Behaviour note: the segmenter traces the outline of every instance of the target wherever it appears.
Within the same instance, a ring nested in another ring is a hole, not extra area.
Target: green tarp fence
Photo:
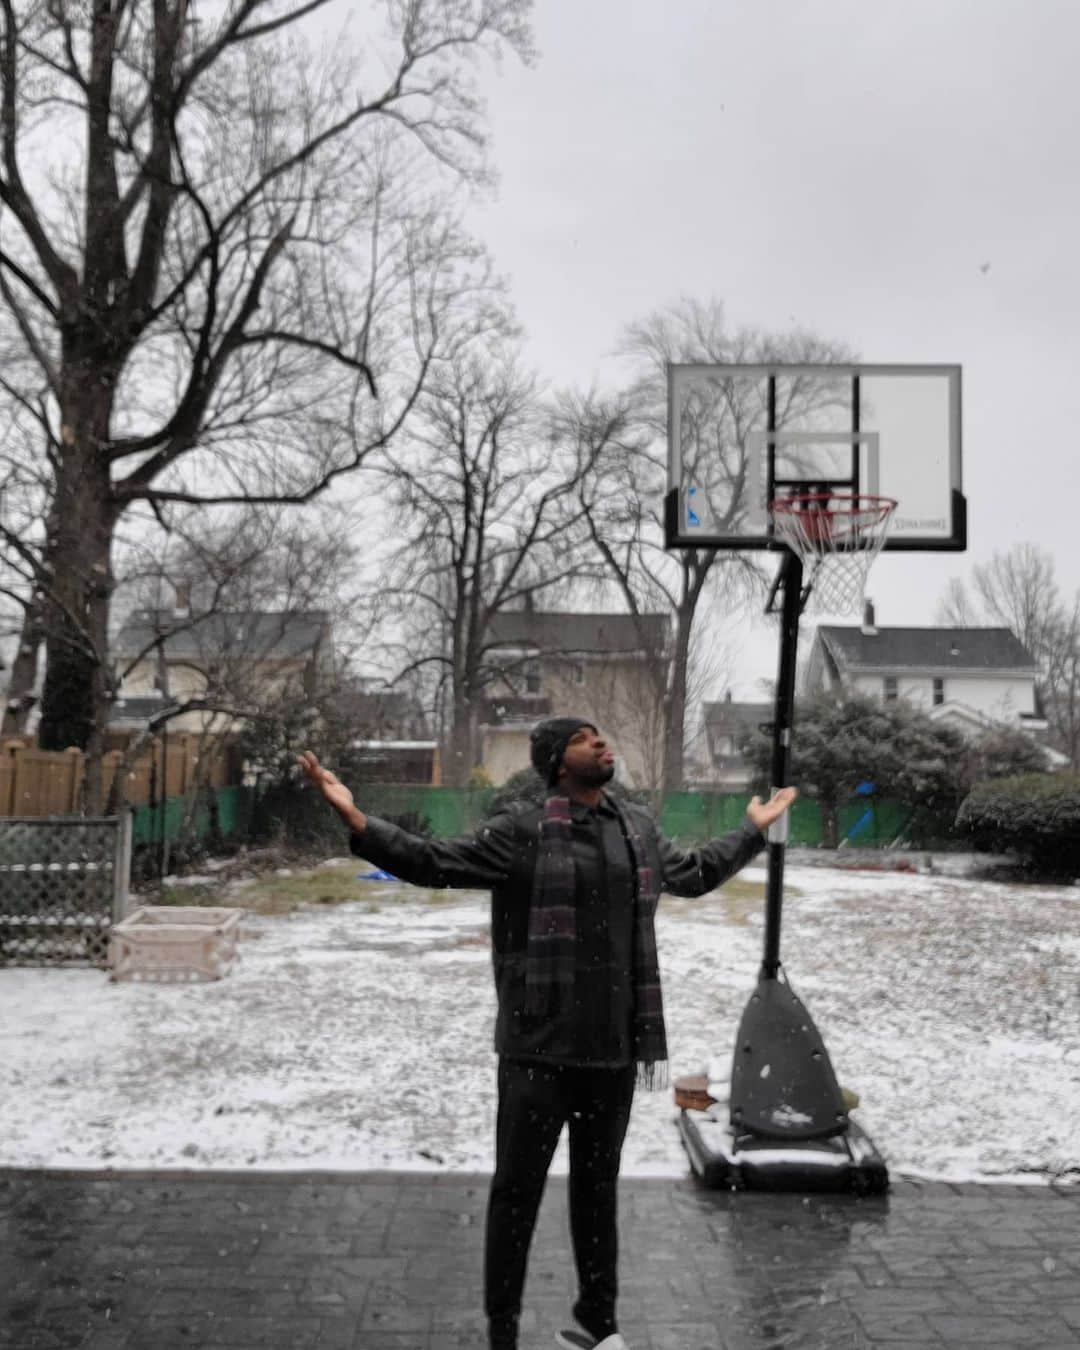
[[[855,846],[868,847],[887,846],[903,836],[915,813],[911,807],[888,801],[875,802],[862,798],[841,808],[839,819],[839,837]],[[951,822],[942,822],[941,836],[946,836],[951,826]]]
[[[246,832],[250,816],[252,797],[251,790],[235,785],[201,793],[191,816],[189,833],[197,838],[206,838],[213,830],[213,814],[216,809],[218,828],[223,838]],[[167,798],[164,803],[140,806],[133,812],[133,843],[137,845],[160,841],[165,838],[174,843],[183,833],[185,817],[191,808],[190,798],[182,796]]]
[[[359,804],[373,815],[388,818],[414,815],[427,822],[427,827],[435,836],[450,837],[471,831],[487,814],[496,790],[492,788],[478,789],[460,789],[445,787],[366,784],[357,789]]]
[[[466,790],[446,788],[369,785],[363,789],[363,808],[380,817],[416,816],[425,821],[433,834],[445,837],[470,831],[485,817],[495,790]],[[701,842],[737,828],[742,821],[750,793],[718,794],[693,792],[671,792],[664,796],[659,813],[663,833],[685,842]],[[865,847],[883,846],[898,838],[911,816],[911,808],[892,802],[860,798],[840,809],[840,838]],[[812,846],[820,845],[822,838],[821,814],[816,802],[800,798],[792,807],[790,843]]]
[[[416,823],[438,836],[447,837],[469,832],[485,817],[496,790],[490,788],[473,790],[414,785],[365,785],[362,806],[374,815],[390,818],[414,817]],[[659,815],[664,833],[685,843],[702,842],[736,828],[743,818],[749,794],[718,794],[674,791],[664,796]],[[911,807],[863,797],[846,804],[840,811],[840,839],[862,847],[886,846],[902,835],[913,814]],[[186,798],[175,797],[156,807],[144,806],[134,811],[134,844],[160,841],[163,835],[173,842],[181,835],[185,814],[191,807]],[[253,798],[249,788],[229,787],[215,791],[219,834],[226,838],[247,832]],[[791,810],[790,844],[816,846],[822,841],[821,813],[814,800],[799,799]],[[204,839],[213,828],[210,794],[204,792],[190,821],[190,834]]]
[[[661,825],[665,834],[685,842],[701,842],[736,828],[743,818],[749,794],[714,794],[690,792],[673,792],[665,795],[660,815]],[[880,847],[891,843],[901,836],[913,813],[910,807],[893,802],[860,797],[842,807],[839,814],[839,838],[862,847]],[[791,807],[789,844],[814,847],[821,844],[823,835],[821,813],[817,803],[809,798],[801,798]]]

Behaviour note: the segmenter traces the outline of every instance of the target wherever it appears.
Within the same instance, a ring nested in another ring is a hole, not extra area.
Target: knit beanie
[[[594,724],[585,719],[574,717],[550,718],[536,725],[530,736],[530,746],[531,762],[539,775],[550,788],[555,785],[566,748],[572,736],[583,726],[596,731]]]

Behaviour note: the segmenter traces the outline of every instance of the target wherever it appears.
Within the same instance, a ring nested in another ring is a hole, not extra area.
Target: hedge
[[[1080,774],[1031,774],[986,781],[977,785],[962,803],[957,818],[957,828],[969,837],[978,849],[995,852],[1014,852],[1022,857],[1034,871],[1050,876],[1080,877]]]

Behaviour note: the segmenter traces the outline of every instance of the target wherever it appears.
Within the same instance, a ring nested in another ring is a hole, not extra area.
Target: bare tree
[[[402,529],[402,542],[392,561],[389,588],[411,612],[410,651],[398,674],[424,668],[434,672],[448,708],[446,777],[451,783],[464,784],[478,761],[478,717],[484,693],[493,680],[508,673],[506,663],[494,657],[490,625],[497,612],[521,606],[529,596],[556,588],[578,574],[580,563],[573,543],[582,513],[565,509],[576,481],[598,451],[597,445],[566,441],[544,424],[534,378],[520,369],[512,349],[473,348],[440,370],[420,399],[406,448],[385,455]]]
[[[528,57],[527,0],[388,0],[393,46],[370,53],[386,77],[367,84],[340,44],[326,60],[306,55],[299,27],[328,0],[224,0],[209,17],[186,0],[119,0],[80,5],[0,3],[0,209],[0,292],[6,305],[4,393],[28,443],[44,444],[49,493],[37,538],[4,528],[3,541],[42,596],[47,663],[39,739],[45,748],[74,744],[88,750],[89,804],[100,805],[100,740],[109,693],[106,652],[113,542],[118,520],[134,505],[309,501],[398,431],[449,331],[455,303],[485,295],[489,280],[478,252],[424,186],[423,161],[476,177],[483,172],[483,139],[469,57],[507,44]]]
[[[31,588],[29,595],[13,589],[9,598],[14,602],[16,616],[3,635],[15,637],[14,652],[3,711],[0,717],[0,736],[20,736],[24,734],[34,705],[39,655],[44,632],[42,622],[43,603],[40,594]]]
[[[938,603],[935,616],[937,624],[961,628],[976,626],[979,622],[977,605],[961,578],[954,577],[949,579],[944,592]]]
[[[1048,551],[1030,543],[1018,543],[1005,552],[996,551],[989,562],[973,566],[971,588],[960,578],[951,578],[936,611],[940,620],[963,627],[981,623],[1008,628],[1037,660],[1041,661],[1060,621],[1061,606],[1053,556]]]
[[[771,334],[751,329],[728,332],[721,303],[683,300],[627,326],[621,350],[631,360],[635,378],[626,395],[627,435],[620,444],[609,444],[580,493],[594,547],[632,614],[658,609],[674,616],[674,636],[666,698],[664,788],[677,790],[683,783],[688,717],[688,690],[692,636],[701,605],[707,601],[712,622],[730,623],[750,599],[762,593],[763,572],[745,555],[704,547],[667,552],[664,545],[663,504],[667,450],[667,366],[671,363],[772,362],[827,363],[851,360],[848,349],[809,333]],[[685,419],[688,436],[698,435],[698,475],[703,484],[718,475],[735,484],[746,478],[748,454],[747,434],[759,409],[741,405],[742,392],[721,381],[710,406]],[[791,403],[778,411],[778,423],[804,413],[824,392],[812,382],[792,382]],[[745,502],[745,493],[737,488],[728,494],[733,502]]]
[[[0,735],[23,736],[36,701],[39,657],[44,635],[45,600],[39,555],[32,543],[48,508],[49,489],[44,457],[36,456],[18,416],[9,418],[0,441],[0,600],[5,618],[5,637],[15,638],[0,729]],[[0,401],[7,386],[0,374]],[[15,546],[4,548],[5,538],[15,541]]]
[[[1053,557],[1049,552],[1029,543],[1019,543],[1004,553],[995,552],[988,564],[976,564],[973,570],[974,589],[984,613],[990,621],[1009,628],[1036,659],[1043,659],[1058,627],[1061,609]]]
[[[1008,628],[1020,641],[1041,668],[1037,689],[1049,724],[1052,743],[1069,758],[1072,769],[1080,768],[1080,591],[1069,604],[1061,599],[1053,556],[1036,545],[1024,541],[1003,552],[995,552],[988,563],[974,565],[970,587],[962,578],[951,578],[937,611],[939,621],[962,627],[988,625]]]
[[[284,519],[283,508],[249,507],[214,522],[193,512],[175,525],[164,552],[143,556],[141,568],[129,561],[116,603],[127,608],[126,624],[112,642],[112,679],[118,689],[160,695],[161,709],[149,718],[145,731],[130,740],[114,784],[112,806],[123,800],[124,775],[154,737],[171,726],[196,730],[200,738],[200,765],[209,766],[210,754],[251,723],[292,724],[314,733],[322,706],[334,696],[347,661],[336,641],[335,614],[353,609],[348,589],[355,559],[347,531],[333,528],[333,512],[324,510],[317,523],[296,512]]]
[[[637,616],[637,641],[641,644],[628,660],[593,660],[588,663],[588,674],[583,688],[571,691],[575,714],[590,718],[612,738],[620,757],[620,771],[629,787],[650,789],[655,794],[662,779],[665,754],[664,716],[670,652],[667,630],[654,622],[650,625]]]
[[[1071,607],[1062,606],[1057,617],[1046,646],[1046,684],[1044,699],[1054,745],[1067,756],[1072,771],[1080,771],[1080,590],[1074,596]]]

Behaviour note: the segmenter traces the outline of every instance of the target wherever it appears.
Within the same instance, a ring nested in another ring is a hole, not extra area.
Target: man
[[[785,812],[797,793],[785,787],[767,803],[752,799],[742,828],[687,853],[661,835],[646,810],[618,801],[603,790],[614,774],[614,754],[596,726],[582,718],[554,718],[538,724],[531,736],[531,762],[552,793],[543,807],[521,802],[485,822],[474,835],[451,841],[416,837],[356,809],[350,791],[308,751],[299,763],[349,827],[353,852],[414,885],[491,889],[493,954],[498,1005],[494,1044],[499,1056],[495,1170],[489,1196],[485,1244],[485,1301],[491,1350],[515,1350],[529,1247],[551,1158],[564,1123],[569,1123],[571,1232],[579,1284],[573,1328],[559,1332],[556,1343],[571,1350],[627,1350],[616,1322],[617,1274],[616,1184],[635,1083],[666,1085],[667,1052],[652,916],[661,890],[686,897],[702,895],[724,882],[762,850],[765,830]]]

